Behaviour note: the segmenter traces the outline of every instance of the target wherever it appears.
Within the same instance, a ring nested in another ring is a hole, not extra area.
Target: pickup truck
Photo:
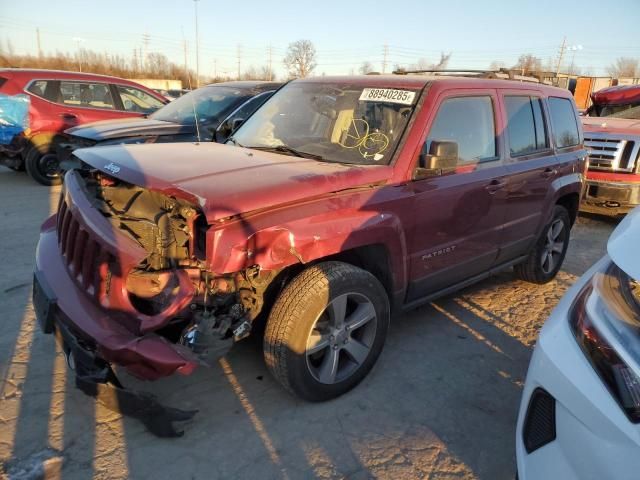
[[[187,375],[201,365],[211,365],[235,343],[251,335],[262,335],[265,361],[275,378],[289,391],[309,401],[327,400],[349,391],[368,374],[382,351],[392,316],[483,279],[500,270],[512,268],[518,278],[539,284],[552,280],[561,268],[578,208],[587,163],[576,107],[570,92],[541,84],[493,79],[407,74],[312,78],[292,81],[279,90],[239,127],[226,144],[190,143],[104,146],[74,151],[80,166],[67,172],[57,212],[43,224],[36,256],[34,306],[44,332],[56,332],[74,365],[96,381],[113,379],[112,365],[123,367],[138,377],[151,380],[177,373]]]
[[[607,87],[592,94],[592,105],[582,119],[585,136],[585,147],[590,150],[585,194],[580,210],[592,213],[614,216],[624,215],[640,204],[640,85]]]

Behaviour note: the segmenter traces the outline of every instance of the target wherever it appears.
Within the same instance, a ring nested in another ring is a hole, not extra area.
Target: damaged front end
[[[152,332],[162,336],[179,348],[187,348],[203,365],[211,365],[228,351],[234,343],[248,335],[261,303],[256,301],[260,272],[254,268],[224,277],[217,277],[207,270],[205,262],[205,237],[208,226],[198,208],[188,201],[124,182],[97,170],[83,170],[84,187],[92,204],[110,223],[114,231],[122,233],[137,243],[146,253],[137,264],[119,272],[124,277],[119,279],[120,290],[126,297],[114,304],[130,306],[129,312],[139,319],[138,329],[140,334]]]
[[[189,374],[199,365],[211,366],[238,341],[249,335],[253,322],[262,308],[263,294],[272,275],[254,266],[229,275],[215,275],[207,268],[205,238],[209,227],[203,215],[192,202],[131,184],[85,165],[67,172],[57,214],[44,223],[36,257],[33,304],[44,333],[56,333],[76,375],[76,384],[85,393],[97,397],[104,388],[114,389],[118,400],[113,406],[118,412],[140,418],[151,432],[161,436],[181,435],[172,423],[190,419],[195,412],[162,407],[151,395],[123,389],[111,368],[116,365],[143,379],[152,380],[175,373]]]

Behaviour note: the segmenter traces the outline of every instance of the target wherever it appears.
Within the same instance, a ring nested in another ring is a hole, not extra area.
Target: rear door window
[[[557,148],[563,148],[578,145],[580,142],[580,138],[574,105],[569,99],[556,97],[549,97],[549,105],[551,121],[553,127],[554,133],[555,144]]]
[[[104,109],[115,109],[113,99],[108,84],[84,82],[66,81],[60,81],[60,99],[59,103],[70,106],[77,107],[84,107]]]
[[[447,99],[441,104],[426,141],[426,151],[430,151],[432,141],[449,141],[456,142],[458,147],[459,164],[471,164],[496,159],[497,153],[493,102],[491,96],[467,96]]]
[[[539,98],[528,96],[506,96],[504,99],[508,117],[507,131],[508,135],[511,156],[517,156],[530,154],[548,148],[548,143],[542,110],[541,101]]]

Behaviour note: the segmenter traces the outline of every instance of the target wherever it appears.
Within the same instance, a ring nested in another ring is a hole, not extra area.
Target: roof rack
[[[444,70],[430,69],[407,70],[399,69],[391,72],[398,75],[421,74],[431,74],[433,75],[471,77],[493,79],[500,79],[513,80],[525,82],[544,83],[548,83],[543,75],[537,76],[517,74],[515,70],[502,68],[497,70],[462,69],[448,69]]]

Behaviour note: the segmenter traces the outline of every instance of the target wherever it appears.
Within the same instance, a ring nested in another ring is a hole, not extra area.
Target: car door
[[[558,177],[558,162],[550,141],[548,109],[544,96],[537,90],[505,90],[499,90],[501,106],[506,120],[505,137],[507,164],[510,181],[506,191],[506,197],[508,205],[504,231],[501,236],[502,242],[498,259],[499,263],[507,262],[527,253],[535,241],[539,231],[541,223],[546,221],[545,215],[549,212],[549,203],[553,198],[552,182]]]
[[[60,80],[60,91],[58,105],[60,105],[61,115],[62,119],[71,126],[102,120],[116,118],[120,117],[115,99],[112,94],[109,84],[101,82],[94,81]]]
[[[407,299],[410,302],[473,278],[489,270],[494,264],[498,253],[499,235],[506,213],[506,206],[503,192],[507,185],[507,172],[501,157],[502,143],[501,138],[502,124],[496,91],[492,89],[454,90],[444,94],[436,101],[435,114],[429,119],[421,155],[433,153],[434,142],[455,142],[458,146],[458,154],[455,166],[437,175],[412,181],[415,221],[410,241],[410,284]]]

